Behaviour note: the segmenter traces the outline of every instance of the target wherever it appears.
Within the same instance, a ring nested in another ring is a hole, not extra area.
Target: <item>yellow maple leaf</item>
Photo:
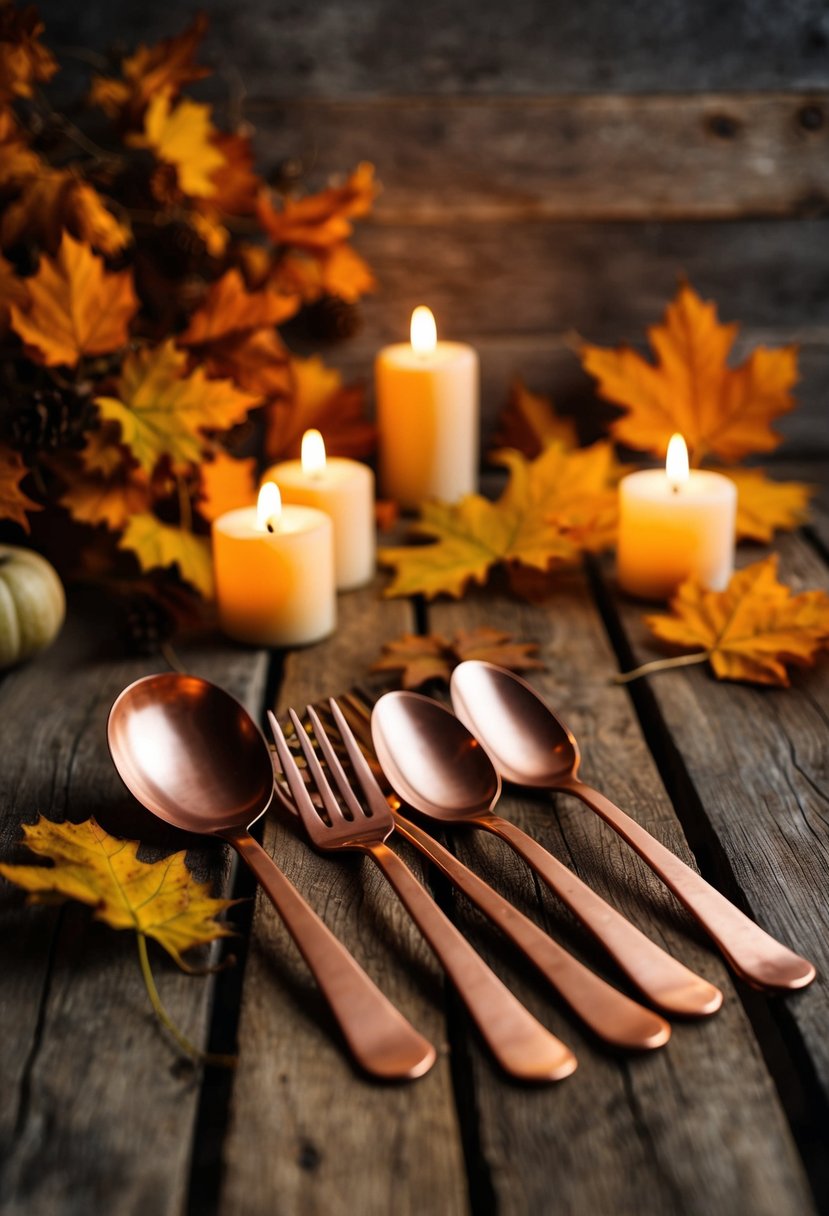
[[[119,542],[119,548],[134,553],[144,571],[177,565],[181,578],[190,583],[206,598],[212,597],[213,591],[212,561],[209,540],[185,529],[164,523],[149,511],[130,516]]]
[[[200,367],[187,374],[187,354],[176,349],[172,339],[157,347],[146,347],[125,357],[117,387],[118,397],[99,397],[94,400],[102,418],[119,423],[123,442],[146,473],[151,474],[160,457],[168,456],[173,468],[180,470],[201,460],[205,430],[225,430],[243,420],[259,398],[239,391],[230,381],[208,379]]]
[[[20,9],[5,3],[0,9],[0,103],[5,104],[19,97],[32,98],[35,84],[48,82],[58,69],[58,64],[51,52],[39,41],[45,27],[33,5]]]
[[[795,481],[782,482],[770,479],[762,469],[742,469],[723,468],[716,470],[731,479],[737,487],[738,495],[736,527],[737,539],[766,543],[771,541],[776,530],[792,530],[809,520],[809,502],[814,490],[809,485]]]
[[[717,678],[782,686],[790,684],[786,665],[811,666],[818,652],[829,644],[829,595],[819,589],[795,594],[776,578],[778,561],[776,553],[735,573],[724,592],[705,591],[692,579],[681,585],[671,603],[671,614],[647,616],[645,621],[656,637],[687,651],[700,652],[698,656],[684,656],[685,661],[691,658],[708,659]],[[644,666],[631,676],[684,661],[664,660]]]
[[[703,301],[686,283],[666,310],[664,322],[649,329],[649,337],[657,362],[651,363],[628,346],[612,350],[586,344],[579,349],[584,368],[597,379],[599,396],[624,408],[626,413],[610,425],[617,441],[664,457],[671,433],[681,432],[696,464],[709,452],[731,462],[751,453],[771,451],[781,441],[770,425],[773,419],[793,408],[791,389],[797,379],[797,347],[789,346],[771,350],[759,347],[737,369],[726,365],[739,326],[719,324],[715,304]]]
[[[209,198],[216,193],[216,186],[211,175],[225,163],[224,155],[212,141],[214,129],[210,120],[211,106],[182,99],[173,106],[168,92],[160,92],[152,97],[145,112],[143,134],[129,135],[127,141],[130,145],[150,148],[159,160],[175,168],[180,188],[186,195]]]
[[[12,328],[22,339],[36,360],[49,366],[60,365],[75,366],[82,356],[109,353],[124,345],[128,338],[128,326],[138,307],[130,271],[107,272],[103,263],[88,247],[64,232],[56,259],[42,257],[37,274],[26,280],[29,299],[25,306],[11,305]]]
[[[407,634],[383,645],[383,654],[371,667],[372,672],[399,672],[403,689],[414,689],[429,681],[438,680],[448,684],[451,673],[458,664],[466,660],[476,659],[494,663],[514,671],[542,669],[543,665],[534,655],[538,648],[537,644],[518,641],[509,633],[486,626],[478,626],[468,630],[460,630],[449,640],[439,635],[417,635]]]
[[[128,929],[157,941],[185,971],[190,969],[182,956],[187,950],[231,934],[230,928],[214,918],[235,901],[210,897],[209,884],[196,881],[187,869],[183,851],[151,864],[138,859],[139,842],[112,837],[92,818],[78,824],[53,822],[41,816],[35,824],[23,826],[25,844],[32,852],[52,862],[52,866],[1,864],[0,874],[29,893],[31,902],[52,902],[56,899],[73,899],[94,908],[96,918],[116,929]]]
[[[307,429],[314,428],[322,431],[328,454],[356,457],[363,456],[371,452],[374,442],[374,429],[364,416],[364,391],[362,385],[344,385],[340,371],[326,366],[318,355],[307,359],[290,359],[291,394],[289,399],[269,405],[266,413],[267,423],[265,442],[266,456],[272,460],[299,456],[302,436]]]
[[[181,345],[201,345],[213,342],[233,334],[279,324],[295,314],[300,303],[297,297],[286,296],[269,289],[251,292],[247,290],[239,270],[233,267],[211,285],[201,306],[193,315],[187,328],[177,339]]]
[[[227,511],[249,505],[256,501],[256,482],[255,478],[256,462],[255,458],[241,459],[233,458],[220,449],[211,461],[200,465],[201,493],[198,512],[207,520],[212,521]]]
[[[26,474],[27,470],[19,453],[4,445],[0,445],[0,519],[10,520],[20,525],[27,532],[31,531],[26,513],[42,509],[39,505],[31,500],[21,489],[19,483]]]
[[[275,208],[269,192],[261,191],[258,201],[257,212],[262,227],[276,244],[321,249],[329,248],[346,240],[352,233],[351,219],[366,215],[370,210],[379,188],[374,179],[374,166],[364,161],[353,171],[342,185],[332,186],[316,194],[296,200],[287,198],[279,211]]]
[[[616,493],[612,485],[616,466],[609,443],[601,443],[569,453],[561,444],[552,444],[531,463],[516,451],[500,452],[496,459],[510,470],[510,482],[496,503],[476,494],[468,495],[455,504],[424,503],[415,532],[433,539],[434,543],[381,549],[380,563],[394,567],[397,575],[385,594],[392,596],[422,594],[430,599],[443,592],[460,598],[471,582],[483,583],[493,567],[501,562],[546,572],[556,566],[572,564],[584,548],[592,548],[607,541],[604,519]],[[599,540],[593,537],[589,519],[601,520]]]
[[[531,392],[517,376],[511,386],[508,402],[499,419],[491,446],[496,449],[503,448],[514,448],[532,460],[547,446],[553,442],[561,443],[567,450],[578,447],[578,436],[574,419],[558,416],[549,397]]]
[[[110,117],[122,117],[127,123],[140,119],[148,102],[159,94],[176,95],[184,85],[194,82],[210,74],[209,69],[196,64],[193,57],[207,27],[207,17],[200,13],[181,34],[163,40],[151,46],[142,45],[121,63],[122,79],[94,77],[89,96],[90,104],[99,105]]]

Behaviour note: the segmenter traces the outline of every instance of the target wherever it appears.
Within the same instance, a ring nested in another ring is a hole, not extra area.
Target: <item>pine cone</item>
[[[301,318],[307,328],[309,337],[326,342],[334,342],[343,341],[354,336],[361,329],[362,319],[357,306],[333,295],[324,295],[304,309]]]
[[[83,445],[89,420],[88,403],[71,390],[48,387],[33,390],[27,399],[10,410],[8,426],[11,440],[28,462],[39,453],[60,450],[79,450]]]
[[[152,250],[153,258],[165,276],[174,279],[184,277],[198,267],[206,255],[206,247],[204,241],[190,225],[184,222],[176,221],[164,225],[154,231],[149,243]]]
[[[138,656],[151,656],[159,651],[161,645],[171,639],[175,631],[175,620],[171,613],[159,599],[150,594],[141,592],[134,595],[128,603],[124,620],[123,636],[128,653]]]

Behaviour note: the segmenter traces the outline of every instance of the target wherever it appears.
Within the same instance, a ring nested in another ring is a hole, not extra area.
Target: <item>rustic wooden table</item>
[[[2,1212],[33,1216],[102,1213],[310,1214],[609,1213],[800,1215],[829,1206],[825,1132],[829,1086],[829,848],[826,668],[797,673],[788,692],[717,683],[703,667],[678,670],[625,689],[608,683],[615,669],[655,656],[636,606],[617,600],[612,580],[599,567],[558,579],[553,596],[533,605],[493,592],[423,608],[380,599],[375,588],[342,598],[338,634],[321,646],[280,657],[217,643],[182,651],[186,667],[227,687],[261,719],[266,703],[295,706],[360,684],[382,641],[416,628],[445,632],[485,620],[539,641],[548,671],[533,677],[582,742],[584,774],[766,926],[816,962],[820,977],[810,990],[784,999],[761,996],[737,985],[683,912],[633,853],[573,798],[507,793],[504,810],[655,939],[725,990],[723,1010],[709,1022],[676,1024],[669,1047],[642,1058],[605,1051],[463,899],[424,873],[440,901],[501,976],[580,1059],[577,1074],[557,1085],[528,1089],[499,1074],[419,935],[368,860],[315,855],[289,824],[271,815],[260,827],[265,846],[392,999],[440,1049],[433,1072],[414,1084],[378,1085],[355,1072],[314,983],[272,909],[221,849],[193,845],[190,864],[222,889],[250,899],[237,907],[236,965],[206,980],[186,977],[154,953],[162,999],[196,1041],[222,1051],[238,1046],[238,1069],[194,1071],[175,1058],[151,1018],[130,935],[110,932],[78,906],[28,908],[9,886],[2,889],[0,941]],[[181,842],[149,821],[124,792],[107,756],[104,729],[108,706],[122,686],[160,664],[126,659],[90,605],[73,613],[58,644],[37,661],[6,675],[0,685],[2,857],[17,860],[21,820],[95,816],[112,831],[145,839],[148,858]],[[445,838],[461,857],[548,930],[620,986],[625,984],[526,867],[495,839],[459,831]],[[780,543],[784,575],[798,585],[829,588],[827,517],[819,512],[812,531]],[[399,849],[424,874],[419,857]]]

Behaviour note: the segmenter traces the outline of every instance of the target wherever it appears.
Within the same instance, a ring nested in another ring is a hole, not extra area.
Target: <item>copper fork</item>
[[[367,805],[365,810],[354,793],[334,748],[312,706],[306,711],[326,764],[350,817],[346,817],[296,712],[288,711],[304,755],[310,780],[317,790],[329,822],[325,822],[312,799],[275,716],[270,711],[268,716],[280,765],[298,813],[312,842],[322,850],[358,849],[375,859],[449,975],[493,1055],[506,1072],[524,1081],[549,1081],[562,1079],[573,1072],[578,1064],[571,1050],[543,1027],[495,975],[441,910],[408,867],[385,843],[395,829],[391,812],[369,769],[356,772]],[[354,751],[360,750],[351,735]]]

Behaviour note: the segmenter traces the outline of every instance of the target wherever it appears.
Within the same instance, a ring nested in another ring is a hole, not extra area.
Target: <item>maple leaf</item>
[[[128,326],[138,307],[130,271],[107,272],[103,262],[87,247],[64,232],[56,259],[42,257],[37,274],[26,280],[29,302],[25,306],[11,305],[12,328],[22,339],[36,360],[49,366],[60,365],[75,366],[82,356],[108,353],[125,344],[128,338]]]
[[[109,477],[97,475],[73,476],[69,486],[60,497],[60,503],[68,509],[76,521],[94,526],[101,524],[116,532],[123,529],[131,516],[149,510],[150,492],[148,482],[141,470],[127,469],[122,464],[117,472]]]
[[[26,474],[27,470],[19,453],[5,445],[0,445],[0,519],[8,519],[20,525],[27,532],[31,531],[26,512],[41,510],[40,506],[29,498],[21,489],[19,483]]]
[[[187,374],[187,356],[169,339],[160,346],[131,353],[125,358],[117,386],[118,397],[99,397],[94,400],[102,417],[120,424],[122,441],[146,473],[150,475],[161,456],[168,456],[175,471],[200,462],[205,430],[224,430],[243,420],[258,398],[240,391],[229,381],[209,379],[200,367]]]
[[[791,389],[797,378],[797,347],[789,346],[773,350],[758,347],[741,366],[732,369],[726,364],[739,326],[719,324],[715,304],[703,301],[686,283],[666,310],[664,322],[647,331],[657,360],[655,365],[627,346],[612,350],[584,344],[579,351],[584,368],[598,380],[598,395],[628,411],[610,425],[618,442],[664,456],[671,433],[681,432],[697,465],[707,452],[733,462],[752,452],[771,451],[781,440],[771,427],[772,419],[794,407]]]
[[[187,195],[209,198],[217,192],[212,176],[225,162],[224,155],[212,141],[214,130],[210,120],[211,106],[182,99],[173,108],[169,95],[163,92],[152,97],[145,112],[143,134],[132,134],[126,139],[129,145],[150,148],[159,160],[175,167],[180,188]]]
[[[0,874],[28,892],[32,903],[72,899],[94,908],[95,918],[116,929],[128,929],[157,941],[184,970],[191,970],[181,955],[188,950],[231,934],[231,929],[214,918],[235,902],[209,895],[209,884],[196,881],[186,867],[184,851],[150,864],[138,859],[139,842],[112,837],[92,818],[80,823],[57,823],[40,816],[35,824],[23,826],[25,845],[34,853],[53,862],[52,866],[0,864]]]
[[[33,5],[20,10],[6,3],[0,9],[0,103],[5,104],[19,97],[29,98],[33,96],[34,84],[48,82],[58,69],[58,64],[51,52],[41,44],[40,37],[45,27]]]
[[[766,543],[771,542],[775,530],[792,530],[807,521],[809,516],[809,501],[814,489],[800,481],[781,482],[768,478],[762,469],[739,469],[721,468],[716,470],[734,482],[738,492],[736,527],[737,539]]]
[[[82,464],[87,472],[101,475],[105,478],[112,478],[115,473],[124,467],[126,461],[130,459],[127,449],[120,443],[120,427],[115,423],[107,423],[86,432],[84,446],[79,453]]]
[[[43,168],[41,159],[27,144],[23,133],[11,109],[0,109],[0,186],[4,189],[14,186],[40,173]]]
[[[322,249],[341,243],[349,237],[353,230],[350,219],[368,214],[378,191],[374,178],[374,166],[363,161],[342,185],[330,187],[318,193],[298,200],[286,198],[281,210],[275,209],[269,192],[263,191],[259,195],[257,213],[263,228],[276,244]]]
[[[127,123],[140,120],[149,101],[157,95],[175,96],[184,85],[198,80],[210,74],[208,69],[194,63],[193,57],[207,27],[207,17],[199,13],[188,28],[178,35],[164,40],[150,47],[143,45],[132,55],[124,59],[121,65],[122,79],[94,77],[89,96],[90,104],[99,106],[112,118],[120,117]]]
[[[210,202],[219,212],[233,216],[255,215],[261,182],[254,170],[254,155],[250,137],[240,132],[230,133],[214,131],[210,141],[223,157],[223,164],[212,170],[211,179],[214,189]]]
[[[54,254],[58,248],[64,230],[106,255],[118,254],[131,241],[131,231],[109,211],[101,197],[92,186],[76,177],[72,171],[45,168],[26,183],[20,197],[5,210],[0,227],[0,243],[9,248],[26,239],[33,239],[47,252]]]
[[[406,689],[416,688],[431,680],[439,680],[448,684],[451,673],[459,663],[468,659],[478,659],[491,662],[514,671],[541,669],[544,665],[532,655],[538,648],[536,644],[516,641],[510,633],[480,625],[470,630],[459,630],[449,642],[439,635],[420,636],[408,634],[384,645],[382,657],[373,664],[371,670],[375,672],[401,672],[402,687]]]
[[[220,449],[211,461],[200,465],[201,495],[199,503],[199,512],[207,521],[212,521],[227,511],[252,504],[256,499],[255,458],[237,459],[230,456]]]
[[[684,650],[702,653],[646,665],[624,678],[696,658],[709,660],[717,678],[788,687],[789,679],[786,665],[812,665],[818,652],[829,644],[829,595],[819,589],[794,595],[789,587],[777,580],[778,559],[776,553],[735,573],[724,592],[705,591],[693,579],[682,584],[671,602],[671,614],[649,616],[644,619],[655,636]]]
[[[443,592],[460,598],[471,582],[484,583],[491,569],[499,563],[514,564],[545,572],[556,566],[572,564],[584,548],[597,548],[607,542],[606,517],[616,497],[612,484],[616,467],[609,443],[600,443],[568,453],[560,444],[552,444],[531,463],[515,450],[498,453],[496,460],[507,467],[511,477],[500,498],[494,503],[474,493],[451,505],[433,502],[423,503],[416,533],[432,538],[435,543],[380,549],[380,563],[396,568],[396,577],[386,592],[387,596],[422,594],[430,599]],[[599,532],[594,536],[591,520],[596,522]]]
[[[547,446],[553,442],[561,443],[567,450],[578,447],[578,436],[574,420],[557,415],[549,398],[529,391],[520,378],[515,377],[511,386],[508,402],[499,419],[491,447],[496,448],[514,448],[532,460]]]
[[[377,282],[370,268],[363,258],[348,244],[342,243],[325,250],[320,256],[322,290],[349,302],[354,302],[363,295],[376,290]]]
[[[176,340],[182,345],[200,345],[216,341],[229,335],[264,327],[278,325],[296,313],[300,303],[297,298],[282,295],[269,289],[252,292],[247,290],[239,270],[233,267],[211,285],[201,306],[193,315],[187,328]]]
[[[290,366],[293,391],[290,402],[270,404],[267,410],[266,455],[271,460],[299,456],[302,436],[307,429],[316,428],[322,432],[328,454],[356,457],[367,455],[373,449],[374,429],[364,416],[364,391],[362,385],[343,386],[341,372],[325,365],[318,356],[305,359],[291,359]]]
[[[143,571],[177,565],[181,578],[190,583],[207,599],[213,595],[212,563],[209,540],[190,531],[161,522],[153,513],[146,512],[130,516],[119,542],[119,548],[134,553]]]
[[[5,333],[8,328],[10,320],[10,309],[13,304],[22,309],[28,304],[29,296],[25,280],[18,277],[10,263],[0,255],[0,334]]]
[[[210,345],[205,352],[205,367],[210,377],[229,377],[241,389],[254,395],[257,399],[287,397],[291,394],[293,384],[290,355],[275,329],[270,327],[231,335]]]

